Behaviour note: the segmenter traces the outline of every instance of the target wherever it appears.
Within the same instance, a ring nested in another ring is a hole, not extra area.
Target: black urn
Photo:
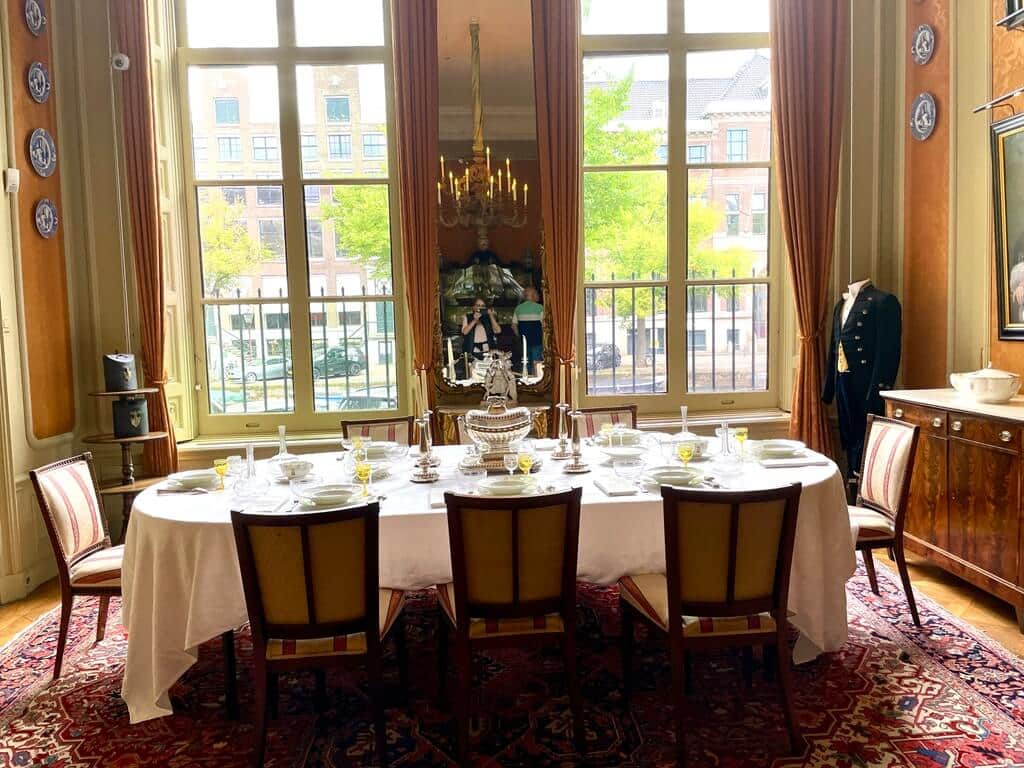
[[[138,388],[135,357],[131,354],[116,353],[103,356],[105,390],[109,392],[117,392],[134,390]]]
[[[115,438],[135,437],[147,434],[149,430],[148,415],[148,404],[144,397],[119,398],[112,403],[113,419],[113,430]]]

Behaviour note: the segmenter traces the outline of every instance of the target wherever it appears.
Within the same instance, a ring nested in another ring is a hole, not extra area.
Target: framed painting
[[[1004,340],[1024,340],[1024,113],[993,123],[991,127],[991,144],[993,167],[995,254],[996,263],[999,339]]]

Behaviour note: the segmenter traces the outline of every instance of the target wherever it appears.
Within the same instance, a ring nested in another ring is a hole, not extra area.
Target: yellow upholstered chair
[[[788,646],[788,592],[801,485],[795,484],[783,488],[748,492],[720,492],[662,487],[666,549],[666,572],[626,576],[619,581],[622,618],[622,643],[625,698],[628,702],[631,691],[631,660],[635,617],[639,617],[667,636],[669,643],[679,762],[684,763],[684,683],[689,652],[734,647],[751,648],[755,646],[776,647],[786,723],[792,749],[796,749],[798,735],[793,709],[791,655]]]
[[[268,704],[275,705],[277,673],[300,670],[318,671],[318,686],[323,694],[323,669],[365,662],[368,670],[378,763],[385,764],[386,739],[382,690],[381,645],[392,635],[396,640],[403,691],[407,686],[407,668],[402,617],[404,592],[379,588],[378,503],[361,507],[304,514],[271,515],[231,511],[253,641],[256,699],[256,743],[254,763],[262,766]]]
[[[895,561],[905,591],[913,621],[920,628],[920,621],[905,559],[903,534],[912,467],[917,446],[919,426],[879,416],[868,415],[867,432],[855,506],[849,507],[851,525],[858,528],[856,547],[862,554],[872,591],[877,595],[879,591],[872,553],[873,549],[889,549]]]
[[[390,441],[405,445],[412,445],[414,438],[414,420],[412,416],[406,417],[363,420],[341,420],[342,436],[347,439],[353,436],[368,437],[376,441]]]
[[[100,599],[96,639],[99,643],[104,636],[110,597],[121,595],[121,570],[124,545],[112,546],[108,533],[101,498],[98,494],[92,455],[88,452],[29,471],[55,556],[61,590],[61,615],[53,678],[59,679],[74,597],[80,595],[98,595]]]
[[[580,420],[581,437],[593,437],[599,433],[603,424],[610,424],[614,426],[622,426],[635,429],[637,425],[637,405],[588,408],[579,409],[582,416]]]
[[[472,680],[472,650],[478,648],[560,642],[563,653],[576,746],[582,755],[584,739],[582,703],[576,669],[576,637],[575,614],[576,576],[581,489],[524,498],[479,498],[445,493],[454,581],[437,586],[439,602],[439,689],[443,700],[447,681],[447,652],[449,632],[454,629],[456,670],[459,679],[457,697],[457,745],[460,762],[466,760],[469,732],[469,697]]]

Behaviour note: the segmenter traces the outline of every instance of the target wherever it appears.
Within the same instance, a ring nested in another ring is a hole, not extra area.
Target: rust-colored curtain
[[[553,354],[556,369],[552,373],[552,397],[554,404],[569,397],[559,391],[559,362],[574,361],[578,278],[580,207],[579,40],[578,0],[532,0],[532,16],[538,149],[545,253],[544,270],[547,287],[544,305],[551,318]]]
[[[154,123],[150,76],[150,55],[146,6],[145,0],[115,0],[113,7],[120,50],[130,58],[130,67],[121,76],[123,138],[127,187],[141,335],[141,365],[147,386],[157,388],[157,393],[149,397],[149,420],[152,431],[168,431],[169,439],[146,442],[144,455],[147,471],[152,475],[165,475],[178,469],[178,453],[164,389],[167,377],[164,359],[165,340],[164,307],[164,277]]]
[[[790,434],[815,450],[831,453],[831,440],[820,392],[825,370],[825,336],[828,332],[829,300],[841,142],[847,86],[850,10],[849,0],[772,0],[771,29],[772,50],[771,65],[775,152],[782,222],[788,253],[800,334],[800,353],[793,394]]]
[[[438,278],[436,216],[436,164],[438,156],[438,93],[437,0],[392,0],[392,13],[396,106],[396,137],[399,184],[399,197],[406,303],[412,330],[413,364],[418,386],[423,375],[430,381],[434,349],[434,319],[437,308],[437,282]],[[431,385],[428,389],[428,399],[434,399]]]

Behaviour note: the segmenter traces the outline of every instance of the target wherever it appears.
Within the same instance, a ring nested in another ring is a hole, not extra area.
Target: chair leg
[[[694,691],[691,656],[689,652],[683,652],[683,659],[684,681],[684,690],[687,695],[692,695]]]
[[[261,660],[256,660],[254,672],[255,684],[254,717],[255,734],[254,739],[254,754],[253,765],[257,768],[263,768],[267,725],[268,695],[269,674]]]
[[[573,740],[580,757],[586,753],[586,740],[585,725],[583,713],[583,703],[580,688],[577,665],[577,648],[575,630],[574,626],[568,625],[562,641],[562,647],[573,726]]]
[[[387,738],[384,705],[384,691],[380,659],[377,654],[372,654],[367,658],[371,712],[373,721],[375,741],[375,756],[377,764],[383,768],[387,762]]]
[[[101,595],[99,602],[99,606],[97,620],[97,625],[96,642],[98,643],[103,641],[105,634],[110,599],[109,595]]]
[[[456,741],[457,761],[459,765],[468,765],[468,754],[470,723],[470,699],[472,684],[472,655],[468,640],[456,639],[455,657],[457,684],[456,701]]]
[[[748,689],[752,687],[754,662],[753,657],[753,647],[749,646],[742,647],[742,674],[745,686]]]
[[[620,599],[621,635],[621,650],[623,674],[623,703],[628,708],[632,697],[633,681],[632,658],[633,653],[635,625],[632,610],[626,602]]]
[[[800,740],[799,732],[797,726],[793,698],[792,655],[784,629],[779,631],[777,638],[778,643],[776,652],[778,675],[783,698],[783,708],[790,744],[790,749],[793,754],[797,753]]]
[[[766,681],[772,681],[776,678],[777,664],[777,649],[773,646],[764,646],[763,651],[764,673],[764,677]]]
[[[270,672],[267,674],[268,708],[270,717],[275,720],[279,718],[279,678],[277,672]]]
[[[443,610],[439,608],[438,613],[437,635],[438,641],[438,683],[437,687],[438,695],[438,703],[440,707],[446,708],[448,704],[447,690],[448,684],[449,625],[447,617],[443,614]]]
[[[238,719],[239,715],[238,696],[234,631],[230,630],[221,634],[225,669],[225,706],[227,717],[231,719]]]
[[[394,629],[395,637],[396,654],[399,671],[400,698],[402,702],[407,702],[408,698],[409,682],[409,668],[406,629],[404,616],[400,616]]]
[[[914,625],[920,628],[921,624],[912,587],[908,570],[902,541],[898,541],[895,546],[894,551],[896,564],[906,596]]]
[[[676,734],[676,743],[677,765],[682,767],[686,765],[685,744],[685,715],[684,711],[688,660],[688,656],[679,643],[673,641],[670,636],[669,642],[670,648],[670,662],[672,682],[672,693]]]
[[[862,556],[872,592],[876,595],[880,595],[872,553],[870,549],[865,548],[861,550]]]
[[[60,623],[53,676],[53,680],[57,680],[60,676],[62,667],[62,662],[66,644],[68,628],[73,604],[73,597],[69,594],[64,600],[62,598]]]
[[[326,675],[326,671],[322,669],[314,670],[315,686],[315,691],[314,704],[316,711],[321,712],[327,708],[328,699],[327,698]]]

